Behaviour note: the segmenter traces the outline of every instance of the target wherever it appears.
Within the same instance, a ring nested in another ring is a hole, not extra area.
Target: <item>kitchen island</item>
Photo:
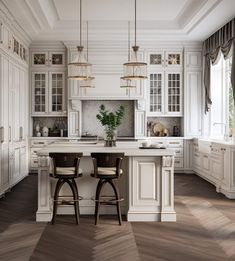
[[[127,221],[176,221],[176,214],[174,208],[174,152],[167,149],[140,149],[137,142],[118,142],[116,147],[104,147],[103,143],[94,144],[90,144],[71,142],[59,142],[48,145],[38,152],[39,161],[38,180],[38,209],[36,215],[36,221],[41,222],[46,222],[51,220],[52,214],[52,200],[56,181],[49,176],[50,168],[50,162],[49,153],[56,152],[63,153],[82,152],[84,157],[81,160],[80,167],[83,171],[83,177],[78,179],[77,182],[79,193],[83,198],[80,202],[80,214],[94,214],[94,202],[92,199],[95,194],[97,179],[91,178],[90,174],[93,170],[93,166],[90,153],[95,152],[102,152],[113,153],[124,152],[125,156],[122,167],[124,174],[121,178],[119,184],[120,193],[125,199],[122,206],[122,213],[127,215]],[[72,206],[62,205],[58,207],[58,214],[74,214]],[[114,214],[116,210],[113,206],[105,206],[101,208],[101,214]],[[61,195],[68,195],[66,184],[62,189]],[[108,193],[110,188],[104,187],[104,193]]]

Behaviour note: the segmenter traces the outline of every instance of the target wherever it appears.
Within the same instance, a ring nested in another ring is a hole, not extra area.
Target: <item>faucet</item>
[[[214,125],[212,126],[219,125],[223,125],[224,127],[224,140],[227,141],[229,140],[229,137],[227,133],[227,125],[224,123],[216,122],[212,124]]]

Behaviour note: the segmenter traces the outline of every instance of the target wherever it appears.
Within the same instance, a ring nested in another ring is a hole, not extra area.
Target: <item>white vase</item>
[[[49,131],[47,127],[48,126],[44,126],[42,130],[42,136],[44,137],[48,137],[48,133]]]

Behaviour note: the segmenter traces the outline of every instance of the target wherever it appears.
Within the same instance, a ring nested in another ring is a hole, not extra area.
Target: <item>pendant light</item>
[[[94,81],[95,77],[90,77],[92,76],[88,77],[85,79],[80,81],[80,83],[79,87],[82,88],[95,88],[94,84],[93,83],[93,79]],[[88,58],[89,57],[88,54],[88,48],[89,50],[88,45],[88,20],[86,24],[87,24],[87,61],[87,63],[89,59]]]
[[[72,62],[68,64],[68,78],[70,79],[82,81],[81,80],[89,79],[91,76],[91,66],[93,66],[89,63],[88,63],[83,50],[84,48],[82,45],[82,0],[80,0],[80,44],[81,45],[77,46],[78,53],[75,58]]]
[[[130,93],[130,88],[136,88],[136,81],[133,79],[129,79],[125,77],[120,77],[121,83],[120,87],[122,88],[126,88],[127,90],[127,95],[129,91],[129,95]],[[130,60],[130,21],[128,21],[128,63]]]
[[[137,46],[136,41],[136,0],[135,1],[135,45],[132,47],[133,51],[133,56],[131,60],[126,63],[123,64],[124,70],[124,74],[123,79],[140,79],[138,80],[146,79],[147,77],[147,63],[139,61],[138,60],[138,54],[139,46]]]

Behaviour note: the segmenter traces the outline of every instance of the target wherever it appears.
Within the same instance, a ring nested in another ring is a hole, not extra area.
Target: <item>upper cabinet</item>
[[[63,52],[53,52],[35,51],[37,52],[32,52],[31,63],[32,66],[35,67],[43,67],[47,66],[59,68],[57,67],[64,67],[65,65],[65,53]]]
[[[27,62],[27,49],[25,45],[14,35],[8,26],[0,22],[0,46],[8,52],[12,53],[22,60],[26,62]]]
[[[66,114],[64,94],[65,90],[65,73],[61,72],[32,72],[32,115],[37,116],[46,116],[44,115],[53,116],[62,116]]]
[[[150,116],[182,116],[182,72],[160,72],[158,73],[150,73],[149,78],[149,101],[148,105],[149,109],[148,114]]]
[[[174,68],[180,68],[182,65],[182,51],[155,51],[157,50],[148,52],[149,61],[149,65],[150,67],[167,68],[165,67]]]
[[[40,43],[35,43],[36,46],[32,45],[30,52],[31,76],[30,82],[32,99],[31,100],[31,116],[67,116],[67,93],[66,82],[67,68],[65,64],[66,62],[66,51],[64,46],[58,43],[49,46],[41,44],[43,48],[39,49]]]
[[[183,68],[182,63],[182,51],[153,51],[148,53],[149,59],[149,68],[148,91],[148,116],[183,116],[182,107],[182,89],[183,91],[182,82],[183,84],[182,75]]]

